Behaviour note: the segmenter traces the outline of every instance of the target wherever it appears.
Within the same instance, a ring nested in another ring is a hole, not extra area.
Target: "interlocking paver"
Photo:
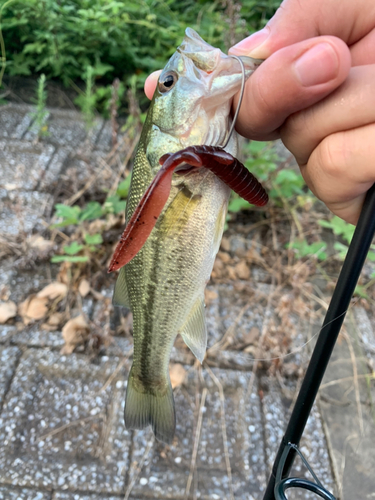
[[[0,421],[0,479],[2,483],[36,488],[77,489],[90,492],[118,494],[122,492],[129,458],[130,434],[124,429],[123,418],[124,386],[122,373],[105,391],[100,390],[118,365],[118,359],[103,357],[90,363],[87,358],[74,355],[66,357],[54,352],[30,349],[22,357],[6,399]]]
[[[84,140],[87,134],[81,114],[75,111],[67,110],[49,109],[49,114],[47,122],[48,130],[48,136],[46,136],[46,141],[62,146],[75,147],[79,146]],[[24,137],[28,141],[34,141],[37,135],[37,131],[35,129],[31,128]]]
[[[1,106],[0,111],[0,138],[12,138],[21,139],[32,121],[31,112],[36,109],[32,106],[12,104]]]
[[[11,339],[13,335],[17,332],[17,327],[13,325],[9,324],[10,325],[6,324],[4,325],[0,325],[0,343],[4,343]]]
[[[263,377],[261,383],[263,390],[262,405],[264,414],[265,442],[265,452],[267,465],[270,473],[282,437],[285,431],[287,422],[290,412],[290,407],[292,402],[289,398],[295,389],[295,384],[291,384],[288,388],[291,394],[283,395],[282,389],[275,379]],[[300,448],[305,457],[321,482],[329,491],[333,491],[335,487],[331,468],[326,439],[322,427],[320,413],[315,405],[307,423],[305,431],[300,444]],[[297,457],[294,463],[292,475],[300,477],[303,475],[310,480],[314,480],[302,464],[300,459]],[[288,493],[288,498],[303,498],[310,499],[312,495],[308,492],[302,492],[299,488],[296,493]]]
[[[48,347],[54,349],[60,349],[64,346],[65,342],[62,335],[62,331],[51,331],[45,330],[38,324],[26,326],[22,329],[14,332],[11,339],[12,343],[22,346],[35,347]]]
[[[123,500],[125,496],[110,496],[102,494],[90,494],[74,492],[55,492],[51,500]],[[129,500],[135,500],[130,498]]]
[[[34,191],[10,191],[8,192],[4,189],[0,188],[0,205],[2,208],[0,214],[0,234],[3,233],[5,237],[10,235],[15,236],[23,231],[29,233],[41,223],[44,214],[46,210],[50,205],[52,200],[51,196],[47,194]]]
[[[4,397],[8,389],[10,381],[14,373],[16,366],[18,360],[22,352],[16,347],[0,347],[0,408],[3,403]]]
[[[0,500],[51,500],[52,493],[47,491],[37,491],[32,489],[26,488],[14,488],[0,485]]]
[[[224,393],[225,425],[232,477],[233,492],[236,499],[258,499],[264,486],[265,478],[265,470],[262,439],[262,426],[260,418],[260,406],[256,384],[250,396],[246,396],[250,380],[250,374],[241,372],[214,369],[213,372],[222,387]],[[144,496],[148,498],[165,498],[177,500],[184,497],[191,463],[198,409],[195,403],[198,389],[200,391],[198,373],[191,367],[186,384],[175,394],[177,418],[176,438],[172,446],[165,448],[159,444],[154,444],[149,457],[137,480],[132,492],[134,496]],[[208,373],[203,370],[204,382],[208,390],[203,412],[202,429],[199,442],[196,467],[190,491],[192,495],[194,490],[198,497],[204,499],[221,499],[229,496],[230,485],[223,443],[223,425],[219,390]],[[132,458],[132,466],[140,462],[150,439],[150,431],[137,431]]]
[[[35,189],[39,181],[47,167],[55,151],[55,147],[49,144],[36,143],[14,140],[0,140],[0,165],[1,173],[0,186],[4,187],[11,186],[11,189],[28,190]]]
[[[48,168],[44,173],[37,186],[39,190],[50,190],[52,185],[53,186],[58,183],[60,174],[71,152],[71,148],[67,147],[63,148],[58,148],[51,160],[48,166]]]
[[[374,386],[370,379],[368,359],[364,354],[361,347],[363,340],[369,348],[373,343],[373,336],[369,330],[370,325],[365,316],[366,312],[362,310],[356,314],[357,318],[361,319],[363,323],[356,323],[350,311],[345,321],[346,333],[340,337],[334,348],[331,361],[328,366],[321,391],[320,406],[325,423],[330,443],[331,458],[340,488],[340,493],[344,499],[369,499],[374,497],[375,487],[375,459]],[[371,355],[370,348],[367,353]],[[359,332],[363,337],[359,338]]]

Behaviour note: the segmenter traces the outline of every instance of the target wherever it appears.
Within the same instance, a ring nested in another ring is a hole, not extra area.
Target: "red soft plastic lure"
[[[162,166],[141,199],[126,227],[115,250],[109,266],[108,272],[118,270],[129,262],[139,251],[143,247],[167,201],[170,193],[173,173],[175,168],[185,163],[189,166],[199,168],[203,167],[211,171],[240,196],[250,203],[259,206],[264,206],[268,200],[268,195],[257,179],[235,158],[220,147],[206,146],[191,146],[173,154],[169,153],[162,156],[159,161]]]

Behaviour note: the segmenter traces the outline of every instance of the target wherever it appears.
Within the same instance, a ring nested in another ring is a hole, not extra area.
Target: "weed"
[[[108,196],[103,205],[95,201],[88,202],[83,208],[76,206],[68,206],[64,204],[56,204],[55,209],[54,218],[60,221],[50,226],[53,228],[60,228],[70,226],[75,226],[73,237],[79,238],[80,242],[75,239],[72,243],[63,247],[63,254],[53,256],[50,262],[57,263],[61,262],[80,263],[84,263],[89,261],[92,253],[96,252],[100,249],[99,245],[103,244],[103,239],[101,233],[88,234],[86,226],[87,222],[100,219],[110,214],[118,215],[124,212],[126,207],[126,199],[128,195],[130,184],[130,175],[119,184],[115,194]]]
[[[94,69],[90,64],[86,68],[84,75],[85,87],[85,91],[80,93],[80,95],[75,99],[75,103],[81,108],[82,113],[85,124],[87,130],[90,130],[93,126],[95,116],[96,96],[94,89]]]
[[[48,116],[48,112],[46,108],[47,97],[46,84],[46,78],[43,73],[38,80],[37,85],[37,96],[34,102],[36,106],[36,110],[30,114],[34,119],[33,128],[37,133],[38,139],[49,135],[46,120]]]

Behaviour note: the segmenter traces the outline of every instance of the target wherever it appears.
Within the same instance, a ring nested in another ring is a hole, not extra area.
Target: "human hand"
[[[349,222],[356,224],[366,191],[375,181],[375,94],[375,4],[370,0],[304,0],[285,0],[276,14],[265,29],[244,40],[231,49],[229,53],[267,59],[249,79],[236,128],[241,134],[253,139],[268,140],[281,137],[284,143],[295,156],[300,166],[302,174],[311,189],[335,214]]]

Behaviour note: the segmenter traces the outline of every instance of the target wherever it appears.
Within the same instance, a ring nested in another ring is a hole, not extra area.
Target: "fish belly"
[[[143,428],[151,424],[157,438],[168,443],[173,438],[175,427],[175,416],[173,398],[168,369],[170,355],[175,337],[179,331],[196,356],[203,359],[206,340],[198,337],[206,331],[188,332],[187,324],[192,320],[193,330],[199,329],[199,322],[204,320],[202,313],[205,286],[210,276],[222,235],[230,190],[214,175],[204,169],[176,180],[167,204],[147,242],[134,259],[125,266],[126,285],[133,317],[134,345],[134,357],[128,385],[125,414],[125,421],[128,428]],[[198,347],[194,337],[196,332]]]

